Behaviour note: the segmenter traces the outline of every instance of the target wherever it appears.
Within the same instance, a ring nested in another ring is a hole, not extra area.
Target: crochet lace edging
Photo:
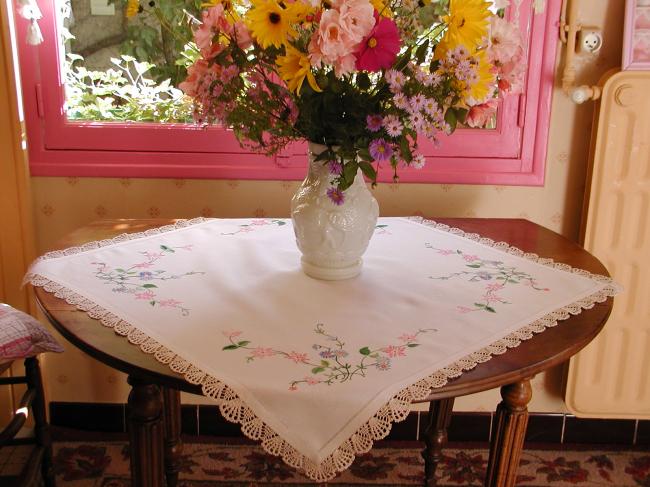
[[[547,328],[556,326],[559,322],[590,308],[616,294],[620,288],[609,277],[598,275],[530,253],[526,253],[504,242],[499,242],[428,220],[416,217],[414,220],[427,226],[472,240],[543,265],[589,278],[604,284],[602,289],[569,305],[556,310],[508,335],[399,391],[363,425],[321,463],[317,464],[300,453],[259,418],[229,386],[199,369],[134,326],[82,296],[67,288],[38,274],[28,273],[24,281],[39,287],[81,310],[122,336],[148,354],[152,354],[156,360],[168,366],[172,371],[182,375],[190,384],[201,385],[203,393],[216,401],[223,416],[231,422],[240,424],[242,432],[249,438],[260,442],[266,452],[280,457],[289,465],[301,471],[312,480],[321,482],[330,480],[351,465],[356,455],[368,452],[375,441],[385,438],[389,433],[393,423],[403,421],[409,413],[413,402],[426,399],[432,389],[444,386],[448,381],[506,351],[519,345]],[[143,232],[123,235],[45,254],[36,261],[70,255],[121,242],[171,231],[207,221],[204,217],[191,220],[186,220]]]

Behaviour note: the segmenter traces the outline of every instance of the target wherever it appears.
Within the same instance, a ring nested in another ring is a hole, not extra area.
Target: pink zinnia
[[[381,17],[377,22],[374,29],[370,33],[360,44],[360,49],[355,53],[357,69],[375,72],[390,68],[394,62],[400,49],[400,39],[398,29],[394,21],[385,17]]]

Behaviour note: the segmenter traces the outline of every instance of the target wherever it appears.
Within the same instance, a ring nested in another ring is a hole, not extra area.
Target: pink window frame
[[[31,173],[35,176],[129,177],[166,177],[277,180],[302,179],[306,172],[305,143],[293,143],[277,156],[271,157],[243,151],[230,131],[220,128],[201,129],[190,125],[172,124],[136,124],[85,122],[68,122],[63,111],[64,93],[59,64],[60,56],[54,0],[40,0],[39,5],[44,14],[40,24],[45,41],[35,48],[24,43],[27,23],[16,17]],[[524,0],[520,7],[520,25],[523,32],[528,32],[528,65],[539,69],[529,69],[523,94],[506,97],[500,104],[496,130],[459,129],[451,137],[444,137],[437,149],[424,138],[420,143],[422,152],[427,156],[427,164],[423,170],[401,170],[401,182],[532,185],[543,185],[558,30],[559,0],[548,0],[545,12],[533,12],[533,0]],[[380,171],[379,181],[391,181],[391,171]]]
[[[644,61],[635,61],[634,58],[635,36],[635,23],[637,7],[637,0],[626,0],[623,46],[622,65],[622,69],[627,70],[650,70],[650,62]]]

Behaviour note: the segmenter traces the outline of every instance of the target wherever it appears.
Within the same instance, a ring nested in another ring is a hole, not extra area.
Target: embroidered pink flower
[[[316,385],[320,383],[321,382],[317,379],[313,377],[309,376],[304,378],[305,382],[309,385]]]
[[[290,385],[289,390],[292,391],[297,391],[298,389],[298,388],[295,384],[291,384],[293,385]]]
[[[463,313],[463,314],[475,311],[475,309],[470,308],[466,306],[457,306],[456,309],[459,313]]]
[[[140,263],[133,266],[135,268],[140,268],[144,269],[152,267],[154,264],[151,262],[142,262],[144,263]]]
[[[223,335],[229,338],[235,338],[241,335],[242,335],[242,331],[236,330],[227,330],[222,332]]]
[[[399,340],[406,342],[410,342],[415,340],[416,339],[416,335],[415,334],[411,334],[405,333],[398,337]]]
[[[486,288],[489,291],[497,291],[505,287],[503,283],[493,283],[487,285]]]
[[[309,361],[308,355],[305,353],[301,353],[293,351],[286,355],[286,358],[291,360],[295,363],[308,363]]]
[[[276,355],[275,349],[262,347],[258,347],[254,349],[253,348],[252,355],[253,357],[260,358],[270,357]]]
[[[182,304],[182,301],[179,301],[172,298],[164,300],[162,300],[158,301],[158,304],[162,307],[177,307],[178,305]]]
[[[445,256],[454,254],[457,253],[453,250],[449,249],[437,249],[437,253]]]
[[[464,254],[463,257],[464,260],[470,262],[476,261],[481,259],[477,256],[476,255]]]
[[[391,345],[388,346],[381,349],[381,351],[385,353],[390,357],[406,356],[405,355],[406,349],[406,346],[402,345],[397,346]]]
[[[355,54],[356,60],[356,68],[360,70],[366,70],[372,72],[390,68],[393,64],[396,58],[400,48],[400,39],[398,29],[394,21],[385,17],[381,17],[369,35],[361,42],[360,47]]]
[[[147,290],[147,291],[140,293],[136,293],[135,296],[136,300],[150,300],[154,298],[155,294],[151,290]]]

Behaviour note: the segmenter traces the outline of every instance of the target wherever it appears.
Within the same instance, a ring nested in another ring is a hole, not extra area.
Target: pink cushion
[[[4,304],[0,304],[0,362],[30,357],[46,351],[61,352],[64,350],[49,332],[35,319],[29,315]]]

